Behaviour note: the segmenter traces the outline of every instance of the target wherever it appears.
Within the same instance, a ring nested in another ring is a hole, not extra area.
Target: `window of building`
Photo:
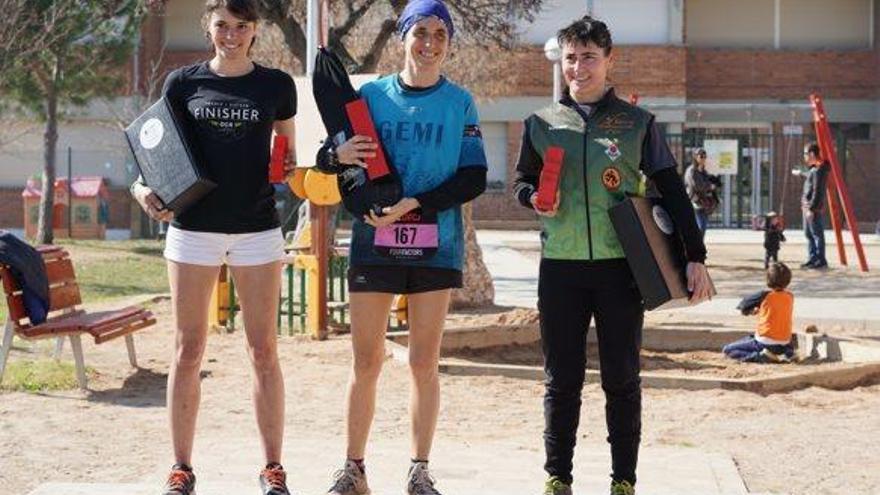
[[[482,122],[481,127],[488,164],[487,181],[487,189],[494,191],[502,191],[506,188],[507,182],[508,155],[507,148],[508,141],[507,122]]]
[[[874,0],[739,0],[735,2],[726,0],[688,0],[686,12],[686,40],[689,45],[705,47],[799,49],[870,49],[873,45]]]
[[[91,223],[91,208],[87,205],[77,205],[74,210],[74,220],[76,224],[87,224]]]
[[[670,39],[669,20],[670,0],[628,0],[624,2],[617,0],[545,0],[542,5],[542,9],[535,17],[534,22],[530,23],[522,22],[520,40],[525,43],[542,45],[550,38],[556,36],[558,30],[583,15],[592,12],[594,16],[606,22],[613,33],[613,40],[615,45],[638,44],[668,44]]]
[[[842,137],[849,141],[871,141],[871,124],[865,123],[831,123],[830,125],[833,135]]]
[[[850,49],[871,47],[872,16],[872,0],[835,0],[831,2],[824,0],[780,0],[780,48]]]
[[[688,0],[686,11],[686,42],[692,46],[770,48],[774,47],[775,17],[775,0],[739,0],[735,2],[727,0]]]
[[[629,0],[625,2],[618,0],[592,0],[594,15],[607,23],[613,34],[613,40],[615,44],[667,44],[670,38],[669,27],[669,0]]]

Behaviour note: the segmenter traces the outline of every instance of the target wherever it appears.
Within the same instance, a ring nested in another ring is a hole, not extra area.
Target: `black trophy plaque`
[[[686,270],[687,261],[683,244],[672,220],[664,208],[651,199],[639,197],[629,197],[608,210],[612,223],[644,301],[645,308],[649,310],[686,306],[690,295],[687,289]],[[715,295],[715,289],[711,286],[711,293]]]
[[[166,98],[162,97],[125,129],[125,134],[145,184],[152,189],[167,208],[179,214],[203,197],[217,185],[208,178],[200,167],[196,155],[188,144],[185,132]]]

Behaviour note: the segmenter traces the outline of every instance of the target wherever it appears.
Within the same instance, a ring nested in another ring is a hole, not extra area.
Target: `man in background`
[[[822,269],[828,266],[825,254],[825,243],[823,217],[825,205],[829,165],[821,159],[820,148],[816,142],[809,142],[804,149],[804,161],[808,168],[807,172],[799,172],[805,179],[801,201],[803,217],[804,232],[808,242],[808,259],[800,267],[811,269]]]

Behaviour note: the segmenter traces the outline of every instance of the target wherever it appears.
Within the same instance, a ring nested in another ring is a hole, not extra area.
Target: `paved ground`
[[[502,444],[458,445],[443,442],[441,438],[434,455],[434,463],[443,467],[434,474],[442,482],[437,486],[446,495],[524,495],[540,493],[543,474],[541,467],[543,459],[539,452]],[[748,493],[731,458],[722,454],[704,452],[693,448],[656,447],[643,449],[639,470],[639,492],[654,495],[744,495]],[[259,461],[258,449],[253,448],[251,439],[233,440],[224,441],[224,445],[200,445],[199,495],[237,495],[257,492],[252,469]],[[338,444],[317,450],[311,442],[301,441],[299,445],[291,447],[285,454],[291,474],[289,484],[295,494],[314,495],[323,494],[328,486],[326,467],[337,461]],[[368,467],[374,495],[401,494],[407,462],[398,453],[407,449],[404,443],[376,442],[371,447],[373,459],[383,459],[382,463],[373,463]],[[147,480],[135,480],[130,484],[89,485],[85,484],[47,483],[29,495],[155,495],[163,474],[157,472]],[[608,480],[605,474],[609,461],[604,445],[578,449],[576,476],[580,475],[575,485],[579,493],[606,493]]]
[[[528,447],[482,442],[478,445],[445,442],[441,437],[435,448],[434,459],[441,490],[448,495],[524,495],[540,493],[542,456],[538,446]],[[656,495],[704,494],[747,494],[748,492],[730,455],[687,447],[645,447],[639,467],[640,493]],[[478,235],[486,261],[496,283],[496,302],[500,305],[535,307],[536,299],[538,238],[535,232],[480,231]],[[197,443],[200,471],[200,495],[224,495],[256,492],[254,466],[258,465],[259,452],[248,438],[225,438],[214,443]],[[336,463],[341,444],[326,445],[326,441],[299,439],[295,445],[288,445],[285,454],[291,474],[291,486],[297,494],[323,494],[328,484],[329,467]],[[798,300],[798,313],[847,320],[880,321],[880,293],[866,289],[856,297],[814,297],[800,293]],[[380,495],[401,493],[406,462],[398,453],[407,451],[406,443],[377,439],[371,445],[370,472],[374,494]],[[157,471],[143,478],[127,480],[123,473],[118,481],[126,484],[92,485],[63,483],[63,478],[42,485],[29,495],[154,495],[164,473]],[[607,447],[598,444],[577,449],[576,487],[578,493],[604,493],[607,488]],[[736,298],[722,296],[699,306],[677,311],[721,321],[733,313]],[[709,245],[759,245],[761,232],[712,230],[706,239]],[[872,246],[880,245],[875,236],[865,235],[863,241]],[[792,233],[789,245],[803,247],[798,235]],[[880,260],[868,260],[878,269]]]
[[[536,232],[480,231],[478,237],[486,263],[495,281],[496,305],[536,308],[538,269],[536,257],[528,254],[539,250],[539,240]],[[812,297],[810,292],[797,294],[797,314],[799,318],[829,319],[845,322],[869,322],[880,323],[880,293],[876,292],[849,297],[840,290],[830,290],[818,297]],[[740,298],[729,294],[722,294],[712,300],[693,307],[669,310],[681,315],[723,317],[738,315],[735,307]],[[709,247],[716,245],[737,245],[750,246],[760,253],[763,240],[761,231],[733,230],[708,230],[706,242]],[[804,249],[805,240],[795,232],[791,232],[786,248],[791,249]],[[880,240],[874,235],[862,234],[862,242],[871,248],[880,245]],[[830,231],[826,234],[829,260],[836,256],[833,236]],[[869,265],[875,270],[880,269],[880,259],[868,258]],[[851,240],[848,236],[845,240],[849,255],[853,255]],[[841,297],[834,297],[834,292],[840,293]]]

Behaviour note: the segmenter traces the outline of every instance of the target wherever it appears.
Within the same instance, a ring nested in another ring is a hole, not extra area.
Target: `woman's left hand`
[[[295,149],[289,148],[285,156],[284,163],[284,170],[286,178],[291,178],[296,170],[296,164]]]
[[[687,283],[687,287],[691,294],[689,301],[692,306],[706,300],[710,300],[712,296],[711,291],[711,282],[709,278],[708,271],[705,264],[696,262],[689,262],[686,267]]]
[[[421,205],[416,198],[402,198],[399,202],[392,206],[383,208],[383,216],[377,216],[372,210],[363,218],[366,223],[376,228],[384,227],[392,224],[408,212],[417,208]]]

